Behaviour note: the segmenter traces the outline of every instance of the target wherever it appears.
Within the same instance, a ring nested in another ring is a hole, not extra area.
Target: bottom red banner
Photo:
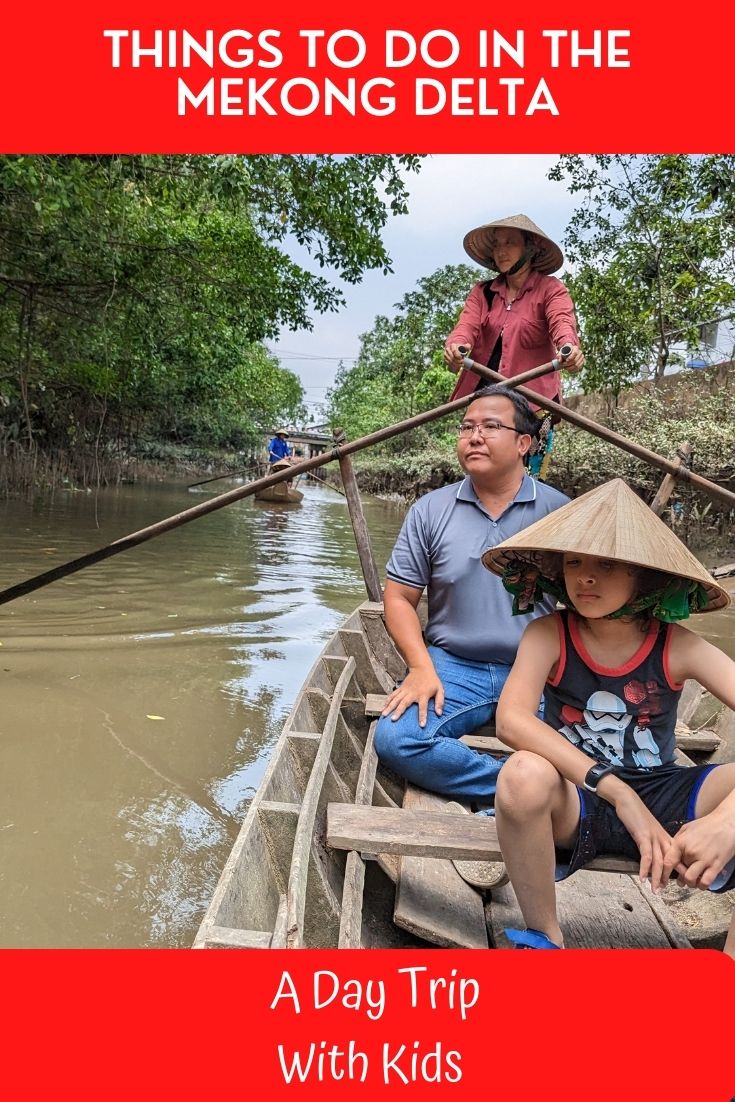
[[[728,1102],[735,1094],[733,1008],[734,962],[712,951],[418,952],[90,951],[3,951],[2,1072],[4,1098],[47,1099],[62,1095],[79,1099],[200,1099],[208,1095],[237,1099],[265,1089],[269,1099],[356,1096],[397,1088],[410,1100],[473,1090],[483,1099],[508,1099],[517,1102],[640,1099],[652,1102]]]

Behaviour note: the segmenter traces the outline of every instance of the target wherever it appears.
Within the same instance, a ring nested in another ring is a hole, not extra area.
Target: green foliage
[[[575,267],[574,274],[565,277],[579,313],[587,362],[581,380],[586,392],[611,389],[615,394],[650,367],[655,378],[661,377],[676,355],[676,347],[697,347],[701,324],[731,316],[735,302],[735,184],[733,156],[687,156],[567,155],[548,173],[552,180],[567,181],[569,191],[582,199],[569,224],[565,240],[567,255]]]
[[[713,393],[706,389],[687,388],[685,396],[673,403],[671,395],[663,395],[655,389],[646,389],[633,395],[624,405],[617,408],[609,420],[610,427],[660,455],[671,458],[677,445],[687,440],[693,447],[693,469],[714,481],[723,483],[735,480],[735,422],[732,416],[732,393]],[[581,493],[612,477],[612,472],[652,498],[663,477],[662,472],[599,438],[567,425],[562,425],[555,437],[551,481],[563,487],[567,493]]]
[[[447,401],[456,380],[443,362],[441,351],[446,337],[453,327],[466,297],[480,273],[466,265],[444,267],[419,281],[416,290],[407,294],[395,307],[396,313],[390,318],[378,316],[371,331],[362,335],[359,357],[354,367],[339,369],[335,386],[327,395],[330,423],[344,427],[351,439]],[[404,447],[400,440],[386,446],[387,450]],[[446,430],[428,428],[430,435],[440,434]]]
[[[29,447],[58,448],[162,434],[180,442],[239,445],[272,428],[274,420],[295,420],[304,414],[299,380],[267,354],[261,342],[288,328],[311,327],[314,312],[339,309],[345,298],[336,283],[289,258],[286,239],[296,240],[318,267],[329,268],[344,281],[357,282],[366,269],[391,270],[380,234],[390,213],[405,213],[407,194],[402,173],[418,168],[416,156],[220,156],[0,157],[0,419],[4,433]]]
[[[412,501],[432,489],[457,480],[464,476],[456,455],[456,434],[446,432],[442,438],[431,437],[423,428],[399,438],[403,441],[401,452],[374,451],[357,453],[354,462],[360,487],[363,491],[378,494],[397,494]]]
[[[250,345],[240,362],[219,364],[219,369],[206,372],[164,375],[161,385],[149,400],[148,410],[155,408],[159,435],[172,440],[183,441],[200,446],[230,446],[240,449],[255,445],[263,435],[271,432],[277,421],[298,422],[306,418],[301,383],[292,372],[279,368],[276,360],[261,345]]]
[[[661,455],[673,458],[676,445],[688,441],[693,447],[692,469],[718,483],[735,489],[735,421],[732,416],[733,390],[704,383],[703,378],[689,374],[677,377],[675,385],[667,386],[665,394],[650,383],[629,393],[608,418],[592,412],[592,417]],[[396,495],[411,500],[434,488],[463,477],[456,455],[456,437],[446,420],[442,439],[431,437],[421,428],[403,438],[403,450],[390,453],[373,451],[356,454],[354,461],[361,489],[371,493]],[[556,431],[549,482],[574,498],[615,476],[623,478],[648,501],[652,500],[665,472],[649,465],[597,437],[564,423]],[[733,549],[732,510],[679,481],[664,518],[691,547],[710,547],[729,557]]]

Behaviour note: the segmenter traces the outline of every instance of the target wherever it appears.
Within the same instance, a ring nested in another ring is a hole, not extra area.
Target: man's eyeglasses
[[[504,429],[523,435],[525,434],[513,426],[506,425],[496,420],[486,420],[478,423],[462,422],[458,427],[458,434],[461,438],[470,439],[475,431],[479,432],[480,436],[484,438],[496,435],[499,431]]]

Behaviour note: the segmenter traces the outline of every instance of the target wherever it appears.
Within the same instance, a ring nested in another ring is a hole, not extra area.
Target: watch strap
[[[602,778],[609,774],[614,773],[615,767],[611,765],[606,765],[601,763],[597,763],[590,768],[584,779],[583,786],[586,791],[596,794],[598,785]]]

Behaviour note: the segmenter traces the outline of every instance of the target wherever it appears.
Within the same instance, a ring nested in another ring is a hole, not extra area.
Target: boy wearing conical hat
[[[528,930],[508,932],[510,939],[525,947],[550,948],[564,947],[556,912],[554,883],[585,866],[597,855],[613,853],[640,858],[640,879],[649,878],[656,893],[674,871],[687,886],[719,891],[735,889],[735,765],[685,767],[675,762],[675,727],[678,702],[685,679],[694,678],[729,708],[735,708],[735,661],[677,621],[729,605],[729,597],[664,523],[618,478],[585,495],[483,554],[483,561],[514,595],[514,612],[528,612],[542,595],[553,594],[565,609],[529,623],[498,706],[496,720],[499,736],[516,751],[499,772],[495,805],[498,836],[506,865]],[[735,916],[724,949],[735,957]],[[540,692],[545,696],[544,722],[535,715]]]

